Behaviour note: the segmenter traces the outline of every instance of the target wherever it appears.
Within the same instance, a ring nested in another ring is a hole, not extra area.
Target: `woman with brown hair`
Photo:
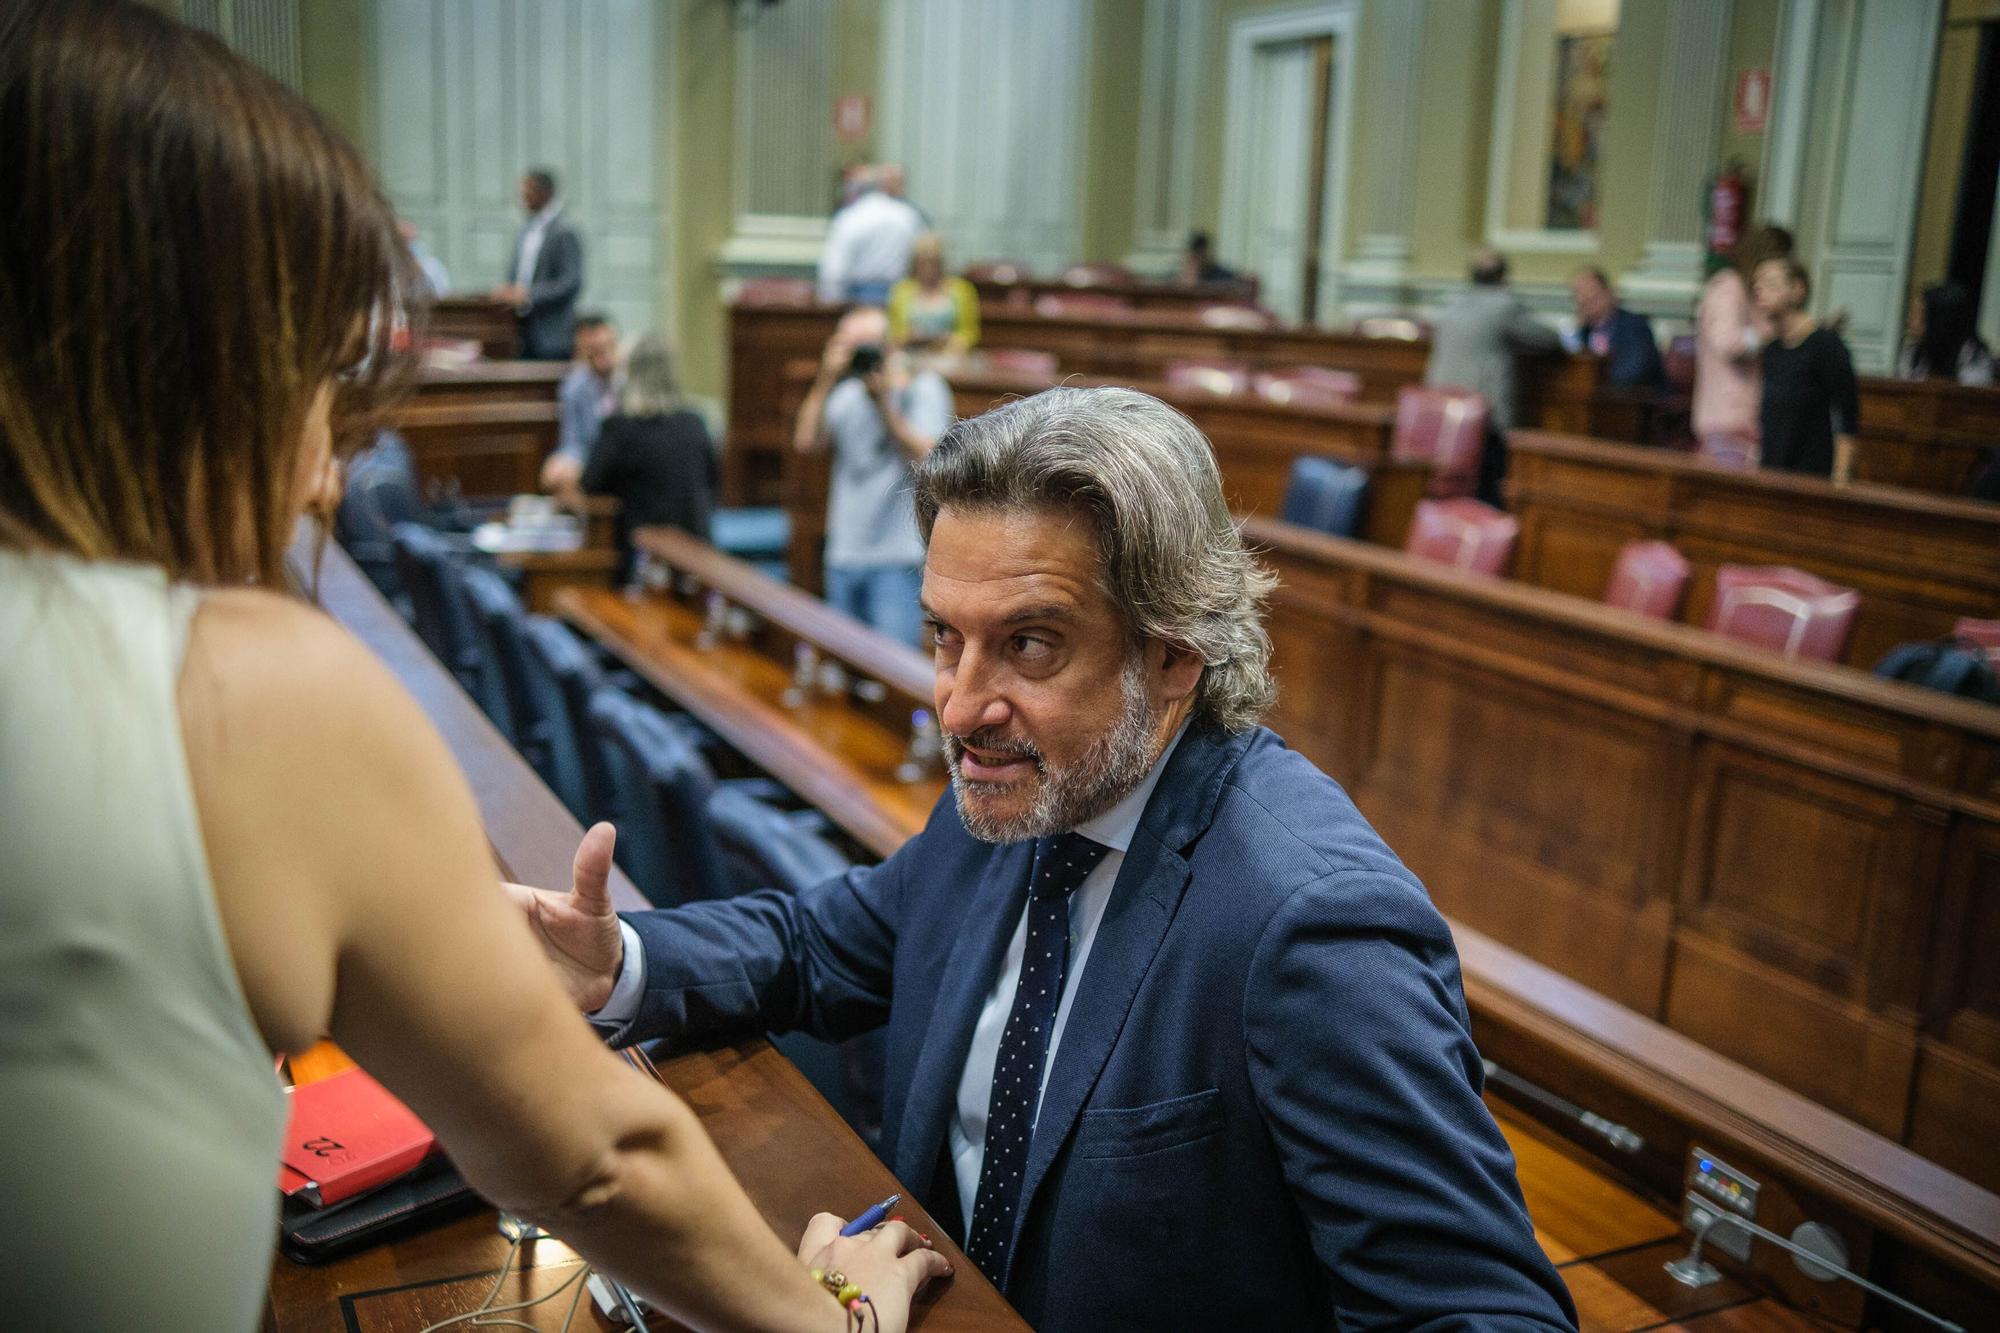
[[[420,711],[369,653],[321,614],[278,591],[293,524],[395,377],[387,312],[410,282],[393,215],[354,152],[296,98],[209,39],[142,7],[99,0],[25,0],[0,9],[0,666],[0,1193],[31,1239],[0,1278],[0,1311],[23,1328],[254,1328],[275,1234],[275,1160],[285,1112],[267,1052],[300,1050],[328,1032],[434,1128],[461,1170],[486,1198],[542,1224],[687,1323],[700,1326],[841,1330],[853,1320],[760,1220],[684,1103],[607,1053],[569,1003],[499,882],[465,783]],[[803,1248],[865,1289],[884,1329],[902,1328],[912,1292],[946,1265],[900,1222],[847,1241],[821,1216]],[[582,884],[606,875],[611,837],[600,827],[577,856]]]

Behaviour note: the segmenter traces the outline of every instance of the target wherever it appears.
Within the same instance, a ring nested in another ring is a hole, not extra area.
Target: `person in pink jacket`
[[[1768,321],[1752,303],[1749,280],[1757,265],[1769,259],[1790,257],[1794,240],[1786,229],[1768,224],[1751,230],[1739,243],[1730,263],[1718,269],[1707,281],[1697,307],[1697,355],[1692,407],[1693,428],[1697,440],[1729,435],[1750,443],[1758,439],[1761,390],[1760,351],[1772,334]]]

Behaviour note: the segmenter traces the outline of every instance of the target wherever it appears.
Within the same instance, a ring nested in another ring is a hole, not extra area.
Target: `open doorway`
[[[1223,258],[1259,278],[1262,302],[1287,321],[1330,323],[1339,314],[1335,276],[1339,253],[1351,69],[1352,5],[1236,20],[1231,24],[1221,240]]]

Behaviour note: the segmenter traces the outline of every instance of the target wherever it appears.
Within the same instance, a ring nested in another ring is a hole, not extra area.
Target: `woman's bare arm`
[[[225,593],[208,597],[193,630],[180,694],[189,761],[221,916],[253,1014],[274,1046],[296,1049],[327,1031],[433,1128],[476,1189],[496,1203],[538,1221],[683,1320],[700,1327],[839,1329],[842,1313],[756,1213],[684,1103],[607,1052],[570,1003],[503,892],[470,795],[445,748],[415,704],[364,647],[314,610],[262,593]],[[917,1245],[900,1259],[901,1234],[841,1261],[892,1310],[943,1261]]]

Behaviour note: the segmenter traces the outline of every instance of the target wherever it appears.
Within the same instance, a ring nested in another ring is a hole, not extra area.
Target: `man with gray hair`
[[[1533,1237],[1505,1142],[1486,1110],[1450,933],[1420,886],[1334,783],[1257,723],[1274,695],[1260,605],[1272,583],[1239,539],[1208,443],[1185,416],[1127,389],[1055,389],[955,425],[916,468],[915,505],[926,552],[922,589],[952,788],[921,833],[881,866],[855,869],[796,898],[772,892],[617,918],[601,883],[609,840],[592,830],[570,894],[514,890],[577,1002],[624,1041],[805,1029],[831,1041],[887,1026],[883,1155],[906,1185],[1036,1328],[1573,1328],[1574,1307]]]

